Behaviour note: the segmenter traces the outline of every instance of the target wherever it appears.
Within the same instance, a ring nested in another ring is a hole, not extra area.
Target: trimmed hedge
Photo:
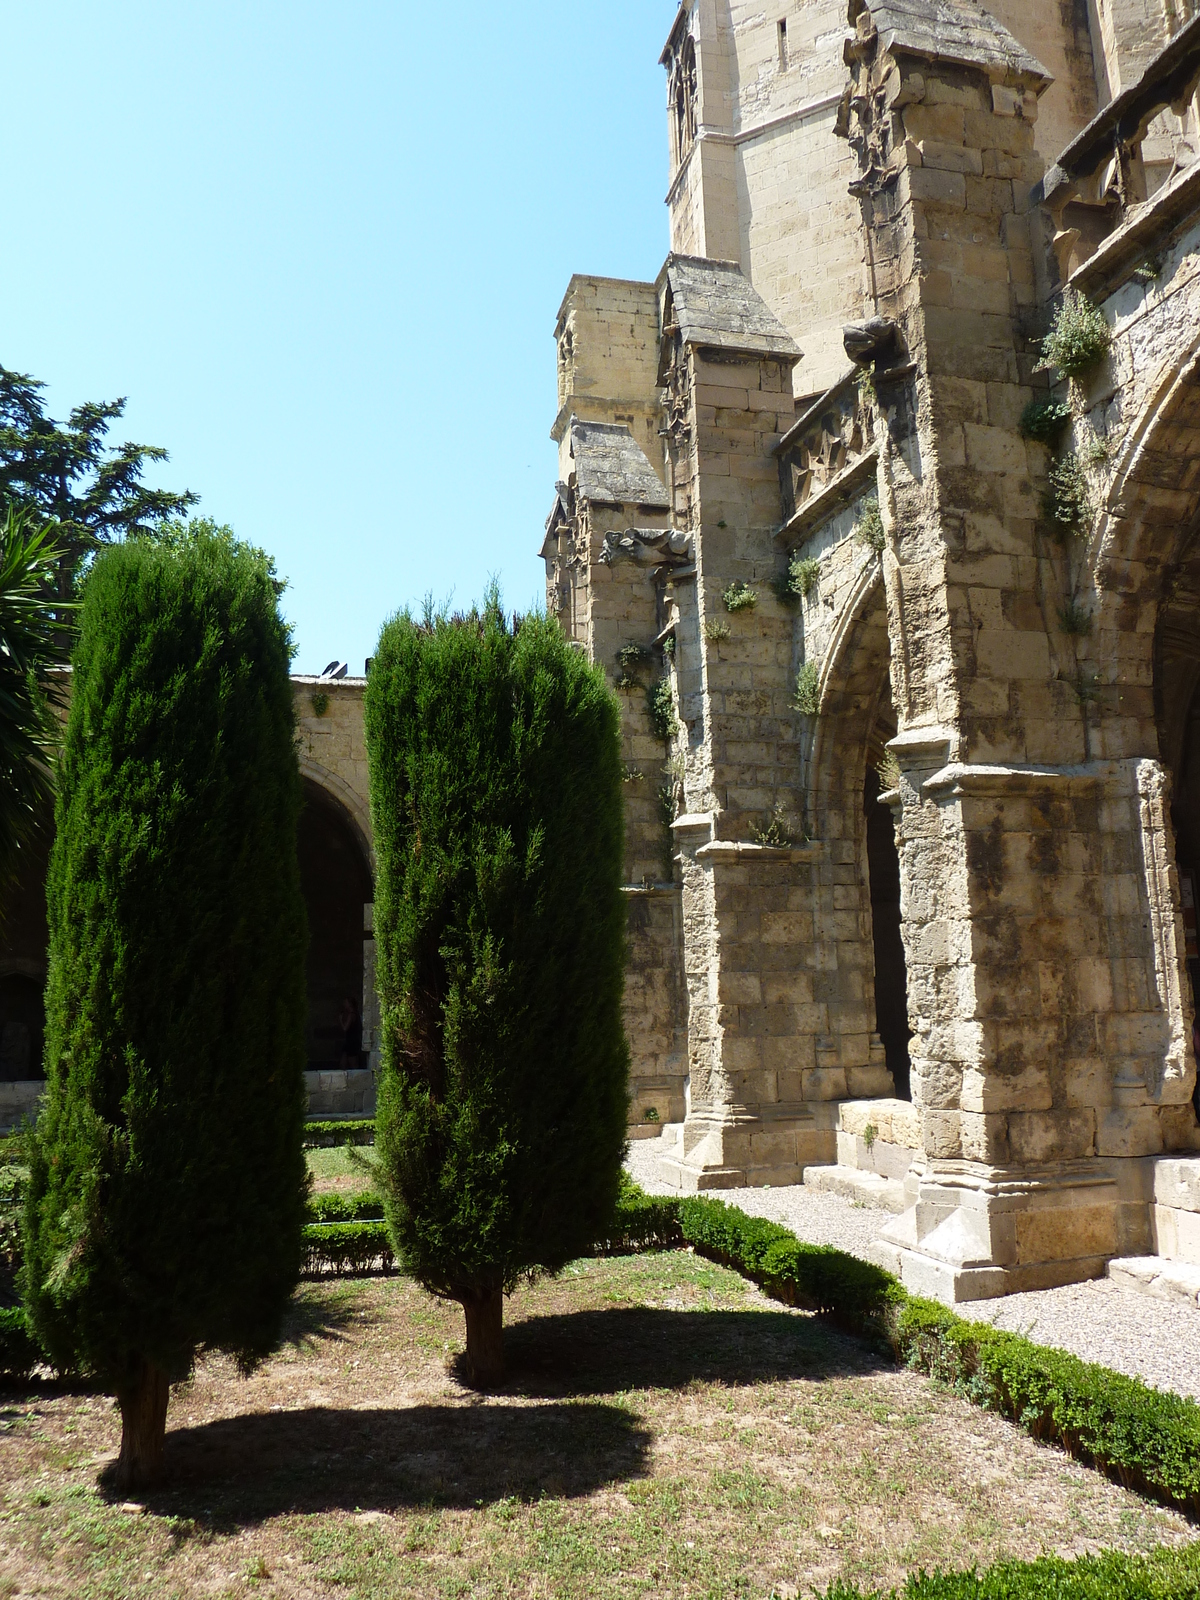
[[[308,1223],[327,1224],[382,1220],[384,1214],[382,1198],[377,1192],[365,1190],[355,1194],[329,1193],[310,1196],[307,1207],[307,1219]]]
[[[973,1401],[1012,1420],[1037,1439],[1058,1444],[1070,1454],[1102,1470],[1128,1488],[1182,1508],[1194,1516],[1200,1514],[1200,1408],[1193,1400],[1152,1388],[1141,1381],[982,1323],[967,1322],[940,1304],[906,1296],[894,1321],[893,1340],[898,1356],[909,1365],[949,1383]]]
[[[611,1225],[602,1238],[598,1239],[592,1252],[596,1256],[615,1256],[653,1250],[668,1250],[681,1248],[685,1242],[679,1220],[679,1202],[674,1199],[650,1196],[623,1173],[621,1189]]]
[[[898,1281],[883,1269],[830,1246],[820,1246],[802,1242],[786,1228],[766,1219],[753,1217],[716,1199],[690,1198],[676,1202],[684,1242],[706,1256],[738,1270],[786,1304],[815,1310],[846,1330],[869,1338],[887,1338],[889,1310],[900,1305],[907,1296]]]
[[[911,1575],[902,1590],[890,1592],[887,1600],[1200,1600],[1200,1545],[1193,1544],[1182,1549],[1162,1549],[1147,1557],[1108,1552],[1071,1561],[1049,1556],[1030,1562],[1003,1561],[979,1575],[974,1572]],[[826,1593],[825,1600],[886,1600],[880,1591],[866,1592],[838,1581]]]
[[[34,1369],[43,1359],[39,1348],[29,1331],[24,1309],[20,1307],[0,1309],[0,1381],[22,1383],[28,1380]]]
[[[309,1224],[302,1229],[303,1270],[304,1274],[339,1273],[361,1274],[376,1270],[390,1273],[394,1267],[394,1255],[386,1224],[382,1222],[365,1221],[360,1222],[325,1224]]]
[[[305,1148],[333,1148],[346,1145],[371,1146],[375,1141],[375,1123],[373,1119],[349,1119],[342,1121],[309,1121],[304,1125],[303,1142]]]

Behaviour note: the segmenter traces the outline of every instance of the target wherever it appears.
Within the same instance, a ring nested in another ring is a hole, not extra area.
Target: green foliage
[[[122,417],[126,400],[85,404],[72,409],[65,424],[46,416],[42,394],[43,382],[0,366],[0,511],[9,506],[28,511],[36,524],[57,523],[56,539],[65,549],[59,572],[59,596],[66,598],[88,555],[107,543],[156,530],[184,514],[198,499],[194,494],[147,488],[142,480],[147,465],[168,461],[165,449],[134,444],[110,445],[107,437],[110,426]]]
[[[1127,1485],[1196,1514],[1200,1509],[1200,1406],[1191,1400],[1150,1388],[1144,1383],[984,1324],[967,1322],[939,1304],[909,1297],[895,1322],[894,1341],[898,1353],[908,1364],[953,1385],[972,1400],[1015,1421],[1037,1439],[1055,1443]]]
[[[816,663],[807,660],[800,668],[798,673],[793,701],[795,708],[805,715],[817,715],[820,708],[819,675]]]
[[[1071,407],[1065,402],[1051,398],[1031,400],[1023,409],[1018,426],[1022,437],[1046,444],[1052,444],[1071,420],[1072,414]]]
[[[887,750],[876,769],[877,774],[880,784],[881,793],[887,793],[899,787],[902,781],[902,771],[897,757],[891,750]]]
[[[22,1285],[34,1332],[58,1368],[77,1367],[119,1393],[139,1387],[149,1366],[173,1380],[187,1372],[200,1345],[228,1350],[247,1369],[272,1350],[298,1269],[307,1177],[302,1150],[306,926],[295,845],[301,795],[289,670],[290,645],[267,559],[258,552],[203,532],[171,549],[134,540],[100,553],[86,581],[48,882],[47,1098],[31,1143]]]
[[[647,700],[651,724],[656,735],[665,742],[669,742],[679,731],[680,725],[675,713],[671,682],[669,676],[664,676],[651,685],[648,691]]]
[[[820,562],[816,557],[801,557],[793,552],[789,560],[786,573],[776,574],[769,580],[773,591],[781,603],[792,609],[813,592],[819,582]]]
[[[622,893],[623,841],[619,709],[602,673],[571,647],[553,619],[535,615],[507,627],[494,590],[483,611],[458,618],[398,616],[384,628],[366,692],[365,718],[378,868],[375,913],[384,1067],[376,1127],[377,1167],[397,1253],[426,1287],[469,1305],[543,1269],[552,1271],[588,1249],[613,1214],[624,1149],[629,1055],[622,1022],[626,910]]]
[[[616,659],[621,672],[616,683],[618,688],[640,687],[642,682],[642,673],[653,661],[653,652],[644,645],[634,642],[628,642],[616,653]]]
[[[310,701],[314,715],[319,718],[325,717],[329,707],[329,694],[324,691],[314,691],[310,697]]]
[[[662,647],[664,655],[668,661],[673,660],[676,648],[676,636],[672,631],[663,641]]]
[[[681,1248],[684,1242],[678,1216],[679,1201],[669,1197],[653,1197],[647,1194],[623,1172],[621,1188],[610,1225],[596,1239],[591,1253],[597,1256],[625,1255],[642,1251]]]
[[[356,1193],[331,1192],[310,1196],[306,1208],[306,1221],[315,1224],[326,1224],[381,1220],[384,1215],[382,1196],[371,1190],[364,1190]]]
[[[904,1303],[905,1293],[895,1278],[882,1269],[834,1248],[804,1243],[779,1224],[751,1216],[719,1201],[701,1198],[678,1201],[678,1213],[684,1241],[700,1253],[742,1272],[784,1303],[817,1310],[841,1327],[860,1335],[881,1339],[886,1334],[888,1311]]]
[[[50,527],[37,528],[31,515],[9,504],[0,528],[0,886],[10,881],[17,871],[20,855],[52,801],[52,752],[59,737],[49,670],[66,664],[68,643],[63,616],[74,608],[50,603],[60,551]]]
[[[1077,291],[1067,288],[1056,311],[1050,331],[1042,341],[1042,367],[1055,367],[1066,376],[1078,376],[1096,365],[1107,353],[1111,343],[1111,332],[1102,313]]]
[[[752,586],[740,581],[734,581],[725,590],[722,597],[726,610],[731,613],[744,609],[753,608],[757,603],[758,597],[757,592]]]
[[[42,1359],[41,1352],[28,1327],[25,1310],[21,1307],[0,1308],[0,1382],[25,1383]]]
[[[302,1235],[303,1251],[302,1266],[305,1273],[359,1274],[374,1270],[388,1272],[393,1269],[395,1257],[387,1225],[382,1221],[358,1221],[332,1224],[313,1223],[304,1227]]]
[[[876,554],[882,554],[886,541],[882,518],[877,497],[872,495],[865,498],[861,503],[855,530],[857,538]]]
[[[1074,636],[1089,636],[1092,630],[1093,620],[1091,613],[1074,598],[1067,601],[1058,613],[1060,629],[1066,634]]]
[[[375,1123],[373,1119],[348,1119],[344,1120],[317,1120],[305,1122],[303,1133],[304,1148],[335,1148],[346,1145],[361,1146],[373,1145],[375,1140]]]
[[[705,619],[704,628],[704,635],[707,642],[712,643],[720,643],[730,638],[731,632],[729,624],[722,619],[712,617]]]
[[[866,1592],[840,1581],[826,1591],[824,1600],[1200,1600],[1200,1545],[1193,1544],[1180,1548],[1164,1548],[1145,1556],[1109,1551],[1072,1560],[1047,1555],[1031,1562],[1003,1561],[981,1573],[971,1572],[910,1574],[903,1588],[884,1597],[879,1591]]]
[[[771,813],[761,825],[752,825],[750,831],[752,840],[759,845],[771,847],[782,847],[791,844],[793,839],[792,826],[792,819],[784,803],[781,801],[776,803]]]
[[[1042,509],[1057,539],[1063,540],[1079,531],[1090,519],[1092,510],[1090,491],[1084,467],[1078,456],[1069,451],[1051,464],[1048,476],[1048,486],[1042,497]]]

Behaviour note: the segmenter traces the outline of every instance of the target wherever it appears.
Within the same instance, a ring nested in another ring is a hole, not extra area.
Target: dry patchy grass
[[[373,1186],[369,1166],[374,1154],[373,1148],[342,1147],[310,1150],[306,1152],[307,1163],[312,1179],[312,1193],[338,1192],[356,1193]]]
[[[1117,1546],[1135,1550],[1190,1537],[1187,1525],[912,1374],[894,1370],[810,1317],[777,1308],[732,1273],[682,1253],[574,1264],[560,1279],[516,1294],[508,1307],[511,1379],[504,1392],[480,1397],[455,1381],[462,1317],[402,1278],[307,1284],[297,1294],[286,1347],[255,1377],[243,1381],[223,1358],[208,1358],[172,1396],[167,1453],[171,1484],[140,1508],[122,1509],[97,1484],[118,1443],[118,1420],[109,1400],[36,1388],[2,1401],[0,1596],[158,1597],[279,1596],[757,1596],[805,1594],[841,1574],[864,1584],[893,1584],[909,1569]]]

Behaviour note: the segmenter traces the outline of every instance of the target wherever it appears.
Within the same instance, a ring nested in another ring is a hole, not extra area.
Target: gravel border
[[[1200,1400],[1200,1310],[1141,1294],[1104,1278],[1079,1284],[967,1303],[956,1308],[961,1316],[1020,1333],[1038,1344],[1065,1350],[1163,1389]],[[832,1245],[864,1258],[867,1247],[893,1219],[892,1212],[796,1185],[777,1188],[748,1188],[714,1191],[713,1195],[751,1214],[778,1221],[807,1242]],[[632,1141],[625,1167],[650,1194],[675,1193],[658,1178],[657,1163],[663,1148],[657,1140]]]

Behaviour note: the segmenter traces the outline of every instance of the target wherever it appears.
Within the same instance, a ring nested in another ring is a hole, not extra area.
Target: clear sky
[[[658,57],[676,11],[674,0],[526,0],[517,6],[289,0],[44,1],[6,7],[4,33],[5,246],[0,261],[0,363],[43,379],[55,417],[81,401],[129,397],[117,438],[167,446],[172,459],[154,481],[200,494],[200,509],[271,552],[289,585],[284,602],[298,640],[297,670],[318,671],[335,656],[359,673],[386,616],[427,594],[469,602],[494,574],[515,609],[543,600],[543,567],[536,557],[557,471],[549,430],[556,408],[553,320],[572,271],[653,279],[667,250],[665,85]]]

